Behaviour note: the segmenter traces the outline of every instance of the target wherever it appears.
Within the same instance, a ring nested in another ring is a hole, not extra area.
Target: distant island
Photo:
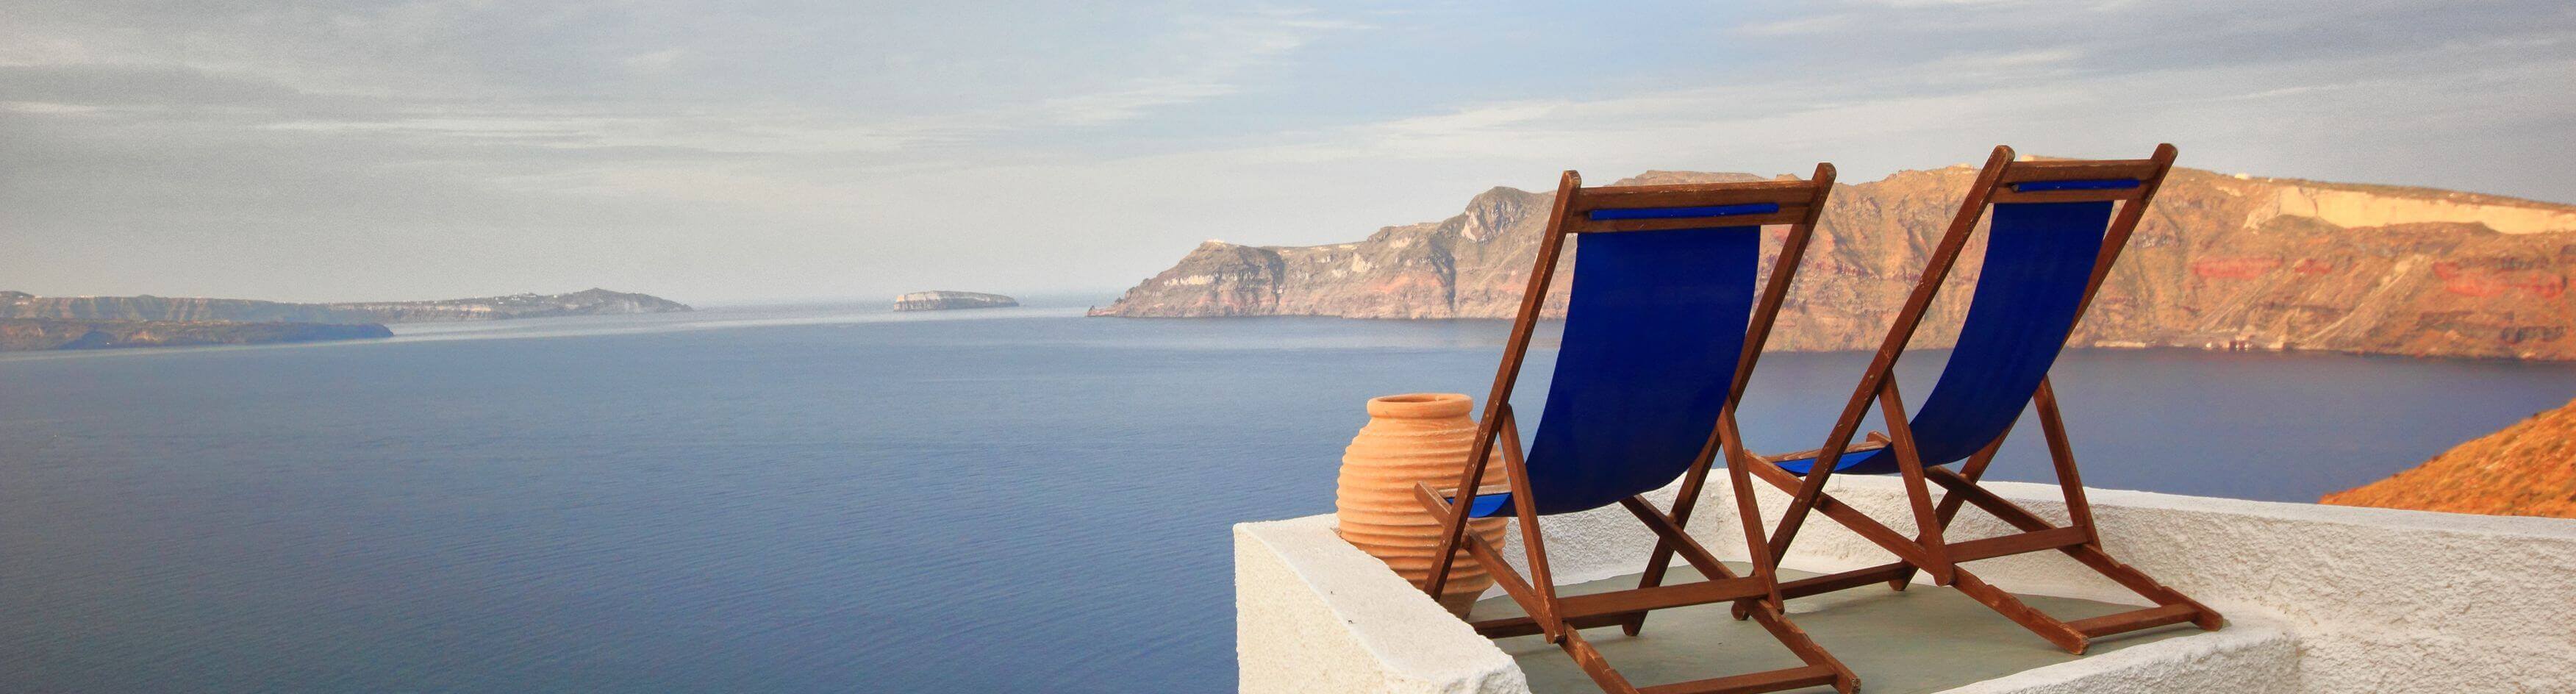
[[[393,333],[383,324],[333,324],[293,322],[237,323],[202,321],[76,321],[72,320],[12,318],[0,320],[0,351],[66,350],[256,344],[365,339],[391,337]]]
[[[545,295],[527,294],[461,299],[395,302],[295,303],[232,299],[139,296],[109,297],[45,297],[17,291],[0,291],[0,351],[250,344],[381,338],[393,335],[386,323],[471,321],[564,316],[658,313],[693,310],[688,306],[656,297],[594,288],[579,292]]]
[[[313,303],[290,303],[237,299],[156,297],[147,295],[116,297],[42,297],[15,291],[0,292],[0,319],[33,318],[92,321],[298,322],[342,324],[464,321],[563,316],[660,313],[693,310],[689,306],[648,295],[595,289],[563,294],[528,294],[426,301]]]
[[[2310,350],[2416,356],[2576,360],[2576,302],[2567,295],[2570,274],[2576,274],[2576,206],[2446,190],[2257,177],[2177,168],[2070,344],[2094,347],[2182,347],[2229,350]],[[1252,246],[1210,240],[1092,316],[1197,317],[1295,315],[1403,319],[1508,318],[1517,307],[1554,194],[1497,187],[1473,197],[1463,211],[1445,220],[1386,227],[1357,242],[1307,247]],[[1881,180],[1837,187],[1770,345],[1784,351],[1874,349],[1977,170],[1956,167],[1898,172]],[[1953,290],[1935,304],[1916,347],[1944,347],[1964,314],[1966,292]],[[1617,185],[1762,180],[1751,174],[1650,171]],[[1956,272],[1973,279],[1982,252],[1972,249]],[[1565,283],[1557,282],[1548,307],[1561,315]]]
[[[2416,467],[2369,485],[2324,496],[2319,503],[2465,513],[2576,518],[2576,400],[2567,405],[2542,413],[2490,435],[2466,442]]]
[[[1013,297],[996,294],[955,291],[925,291],[902,294],[895,299],[893,309],[899,312],[1011,307],[1020,305]]]

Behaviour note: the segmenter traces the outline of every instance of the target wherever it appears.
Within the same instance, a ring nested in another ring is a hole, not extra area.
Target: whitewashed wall
[[[2576,521],[2494,517],[2244,501],[2092,489],[2097,521],[2111,554],[2229,616],[2225,637],[2169,639],[1967,688],[1960,692],[2208,691],[2216,684],[2236,692],[2576,692]],[[1526,692],[1521,673],[1501,652],[1380,565],[1332,535],[1330,516],[1237,525],[1238,654],[1244,692]],[[1616,508],[1546,519],[1557,582],[1574,583],[1636,572],[1653,540],[1641,525]],[[2146,604],[2059,554],[2052,552],[1973,563],[1980,576],[2013,592]],[[1786,566],[1809,571],[1831,571],[1885,563],[1888,555],[1820,516],[1810,520]],[[1901,530],[1910,530],[1901,491],[1892,478],[1837,478],[1832,493]],[[1722,479],[1704,496],[1694,534],[1729,559],[1744,557],[1742,533]],[[2054,486],[1998,483],[1990,487],[2053,520],[2064,520]],[[2002,534],[2007,527],[1972,509],[1963,513],[1953,538]],[[1775,521],[1787,498],[1765,488],[1761,506]]]

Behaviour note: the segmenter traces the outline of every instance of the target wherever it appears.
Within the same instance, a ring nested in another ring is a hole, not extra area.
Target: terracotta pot
[[[1436,489],[1456,485],[1477,433],[1477,423],[1470,415],[1474,400],[1465,394],[1419,393],[1378,397],[1366,403],[1371,418],[1346,448],[1339,475],[1336,514],[1342,538],[1383,561],[1417,587],[1427,581],[1442,522],[1424,509],[1415,496],[1414,484],[1425,481]],[[1461,617],[1493,580],[1490,575],[1461,548],[1439,602]],[[1506,522],[1503,518],[1471,520],[1468,528],[1500,548]],[[1483,484],[1496,484],[1505,480],[1498,456],[1487,466]]]

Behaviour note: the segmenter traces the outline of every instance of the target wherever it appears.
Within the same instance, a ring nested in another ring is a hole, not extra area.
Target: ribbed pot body
[[[1370,420],[1347,446],[1338,478],[1337,517],[1341,536],[1419,586],[1427,580],[1441,530],[1441,520],[1426,511],[1414,495],[1416,482],[1443,489],[1456,484],[1474,441],[1478,423],[1470,416],[1473,398],[1462,394],[1406,394],[1374,398],[1367,403]],[[1461,548],[1440,599],[1444,606],[1461,615],[1492,582],[1490,574]],[[1502,546],[1505,518],[1470,520],[1469,529],[1497,547]],[[1488,466],[1481,484],[1498,484],[1505,479],[1498,456]]]

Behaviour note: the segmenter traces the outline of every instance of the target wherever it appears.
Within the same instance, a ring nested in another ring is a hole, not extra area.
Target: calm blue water
[[[1266,319],[1187,321],[1082,319],[1048,308],[898,317],[850,309],[775,309],[412,328],[384,343],[0,358],[0,692],[463,692],[1230,691],[1233,685],[1229,523],[1328,512],[1338,455],[1372,394],[1432,390],[1482,393],[1498,351],[1500,323]],[[2290,501],[2369,481],[2576,395],[2576,367],[2330,356],[2119,351],[2074,353],[2057,373],[2091,485]],[[1759,450],[1814,447],[1862,363],[1860,354],[1769,357],[1743,423]],[[2036,435],[2018,437],[1998,476],[2045,479]],[[1927,355],[1908,379],[1922,393],[1940,359]]]

